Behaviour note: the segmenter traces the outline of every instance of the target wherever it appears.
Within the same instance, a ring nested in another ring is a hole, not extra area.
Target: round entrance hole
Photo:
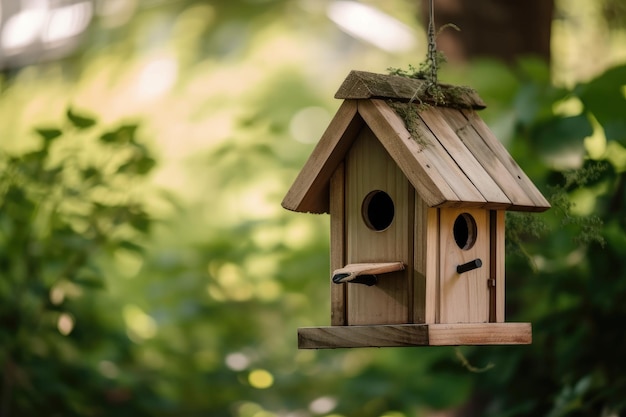
[[[477,235],[477,227],[474,218],[468,213],[462,213],[455,220],[453,228],[453,233],[455,241],[458,247],[463,250],[468,250],[472,248],[476,241]]]
[[[365,198],[362,205],[362,216],[367,226],[371,229],[377,231],[382,231],[388,228],[393,221],[395,212],[393,201],[389,195],[383,191],[377,190],[369,193]]]

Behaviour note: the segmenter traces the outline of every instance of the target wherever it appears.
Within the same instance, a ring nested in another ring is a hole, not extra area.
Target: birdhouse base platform
[[[386,325],[309,327],[298,329],[298,349],[319,349],[371,347],[445,346],[468,345],[515,345],[532,343],[532,329],[530,323],[460,323],[456,324],[408,324]]]

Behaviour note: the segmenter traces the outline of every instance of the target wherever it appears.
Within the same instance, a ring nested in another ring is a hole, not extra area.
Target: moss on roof
[[[334,96],[339,99],[367,99],[376,98],[404,102],[415,102],[423,104],[455,108],[462,108],[481,109],[486,108],[485,104],[476,91],[468,87],[443,84],[431,84],[424,80],[396,75],[386,75],[360,71],[352,71]]]

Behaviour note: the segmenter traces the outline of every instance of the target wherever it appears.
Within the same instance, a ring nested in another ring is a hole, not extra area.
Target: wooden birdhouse
[[[320,348],[386,346],[514,344],[531,344],[531,323],[505,323],[505,261],[504,244],[505,210],[544,212],[550,205],[476,113],[485,105],[473,90],[442,85],[436,104],[428,94],[420,94],[424,89],[423,81],[404,77],[352,71],[334,96],[344,101],[284,199],[282,206],[297,212],[330,213],[331,235],[331,326],[298,329],[299,348]]]

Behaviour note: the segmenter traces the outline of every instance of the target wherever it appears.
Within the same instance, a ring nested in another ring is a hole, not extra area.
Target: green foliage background
[[[474,86],[489,106],[483,115],[525,170],[551,200],[555,208],[542,215],[508,217],[507,319],[534,322],[534,342],[532,346],[297,351],[296,327],[328,324],[328,217],[285,212],[279,203],[338,106],[331,96],[351,68],[379,72],[416,63],[426,54],[424,45],[393,55],[355,40],[336,29],[323,14],[324,2],[238,2],[157,2],[148,7],[134,1],[133,18],[121,26],[103,18],[92,28],[83,53],[62,61],[29,67],[4,76],[0,98],[0,345],[0,416],[105,416],[110,415],[267,417],[278,416],[426,416],[435,411],[463,406],[475,415],[616,416],[626,411],[626,333],[625,192],[626,152],[626,67],[606,41],[604,58],[578,77],[566,58],[557,59],[552,72],[542,63],[527,57],[511,68],[494,61],[478,61],[466,66],[444,68],[440,80]],[[413,4],[396,0],[372,3],[418,29]],[[566,56],[567,32],[561,25],[555,35],[555,56]],[[577,1],[580,11],[589,13],[589,2]]]

